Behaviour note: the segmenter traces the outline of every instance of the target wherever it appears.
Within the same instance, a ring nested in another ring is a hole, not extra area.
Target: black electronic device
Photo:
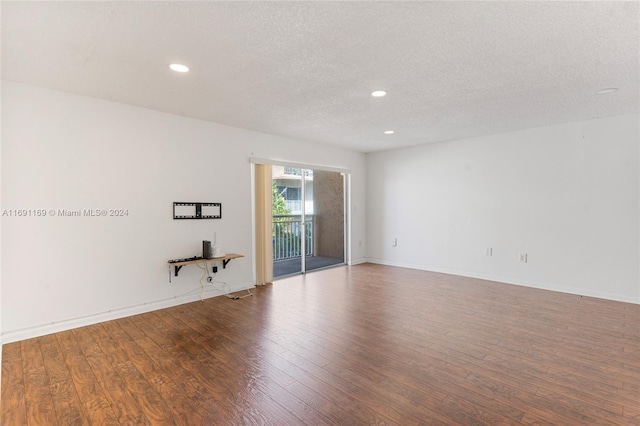
[[[168,263],[177,263],[203,259],[203,257],[195,256],[194,257],[177,259],[173,259],[168,261]]]
[[[202,252],[202,257],[206,259],[210,259],[214,257],[213,253],[213,249],[211,243],[211,241],[205,240],[203,240],[202,245],[203,245]]]

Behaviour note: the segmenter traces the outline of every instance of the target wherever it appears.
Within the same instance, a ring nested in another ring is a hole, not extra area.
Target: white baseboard
[[[368,262],[367,258],[360,258],[358,259],[352,260],[347,264],[350,266],[367,263]]]
[[[459,270],[422,265],[408,264],[400,262],[387,261],[380,259],[368,258],[369,263],[400,267],[404,268],[421,270],[480,279],[514,285],[558,292],[604,299],[628,303],[640,304],[640,300],[635,300],[625,295],[590,290],[586,289],[570,287],[555,287],[547,283],[543,283],[525,280],[515,280],[511,277],[492,274],[487,274],[473,271]]]
[[[13,342],[41,336],[116,319],[175,306],[200,300],[200,294],[196,290],[195,294],[190,294],[154,301],[132,306],[115,309],[108,311],[76,318],[69,319],[47,324],[42,324],[13,330],[3,331],[0,340],[0,345]],[[223,295],[223,293],[216,289],[206,289],[202,294],[202,298],[206,299]],[[254,288],[255,284],[242,284],[231,287],[229,293],[233,293]]]
[[[406,268],[411,269],[424,270],[428,270],[426,266],[424,265],[412,264],[401,262],[389,261],[381,259],[371,258],[367,258],[367,262],[370,263],[379,264],[387,266],[392,266]]]
[[[111,320],[143,313],[201,300],[198,293],[164,299],[86,316],[12,330],[3,331],[0,337],[0,348],[4,344],[36,337]],[[640,304],[640,300],[635,300],[624,295],[567,287],[560,288],[544,283],[516,280],[504,276],[467,271],[390,261],[372,258],[364,258],[351,262],[351,265],[370,263],[462,276],[546,290],[579,295],[636,304]],[[242,284],[231,288],[230,293],[255,288],[255,284]],[[203,298],[219,297],[223,294],[217,290],[208,290],[203,293]]]

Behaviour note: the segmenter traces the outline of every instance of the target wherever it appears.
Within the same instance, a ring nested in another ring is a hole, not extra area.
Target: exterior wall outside
[[[344,220],[344,178],[340,173],[319,171],[314,171],[315,198],[314,199],[315,213],[314,217],[315,247],[314,254],[318,256],[324,256],[334,258],[339,258],[344,256],[344,238],[343,234],[345,225]]]

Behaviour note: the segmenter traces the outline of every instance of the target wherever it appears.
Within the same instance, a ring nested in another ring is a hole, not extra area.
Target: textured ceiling
[[[132,2],[1,2],[1,78],[274,134],[341,146],[366,152],[628,113],[639,111],[640,2]],[[192,71],[181,75],[167,69],[172,62],[185,63]],[[594,92],[607,87],[620,88],[613,94],[598,96]],[[385,98],[372,98],[369,93],[379,88],[389,92]],[[396,131],[392,136],[382,134],[388,128]]]

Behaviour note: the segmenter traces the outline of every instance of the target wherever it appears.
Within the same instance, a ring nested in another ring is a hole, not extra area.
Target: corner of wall
[[[500,280],[504,282],[639,304],[640,258],[640,177],[639,127],[637,114],[622,115],[425,145],[367,154],[367,254],[371,262]],[[529,262],[519,260],[522,253],[528,253]],[[397,246],[390,244],[396,237],[402,242]],[[488,247],[494,253],[486,255]]]

